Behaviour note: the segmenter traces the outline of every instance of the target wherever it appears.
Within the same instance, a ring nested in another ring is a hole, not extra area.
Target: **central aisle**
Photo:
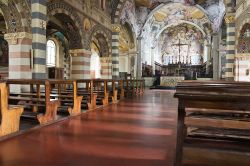
[[[101,111],[96,111],[66,120],[16,137],[2,142],[0,142],[0,166],[11,166],[13,165],[26,166],[30,165],[33,166],[54,166],[58,165],[63,166],[151,166],[172,166],[175,150],[177,100],[173,98],[174,91],[147,91],[144,95],[133,100],[127,99],[118,103],[117,105],[112,105],[107,107]]]

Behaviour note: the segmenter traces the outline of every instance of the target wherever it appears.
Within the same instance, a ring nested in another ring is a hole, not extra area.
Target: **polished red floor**
[[[63,166],[151,166],[172,166],[175,151],[176,119],[177,101],[173,97],[173,91],[148,91],[142,96],[137,98],[124,100],[115,105],[108,106],[103,111],[96,111],[66,120],[7,140],[0,142],[0,166],[54,166],[58,165]]]

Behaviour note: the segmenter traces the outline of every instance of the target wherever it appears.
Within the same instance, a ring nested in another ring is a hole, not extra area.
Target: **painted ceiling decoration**
[[[135,6],[132,1],[127,1],[121,15],[122,23],[126,20],[131,20],[130,23],[135,29],[135,33],[137,27],[137,34],[141,34],[143,30],[142,27],[145,27],[150,18],[152,13],[153,13],[156,21],[159,22],[166,21],[166,17],[167,18],[172,16],[169,15],[177,13],[175,12],[172,13],[165,11],[169,8],[164,7],[170,3],[176,11],[181,11],[177,9],[182,5],[182,13],[186,15],[188,18],[192,18],[198,20],[205,21],[201,19],[207,17],[213,31],[216,32],[218,31],[221,25],[225,12],[225,6],[223,0],[135,0]],[[187,8],[184,11],[183,8]],[[161,8],[162,5],[164,9]],[[174,5],[179,4],[181,5]]]
[[[135,46],[135,45],[132,38],[131,33],[128,28],[126,23],[124,26],[122,26],[119,37],[119,43],[120,43],[119,47],[119,51],[121,51],[123,53],[130,51],[129,50],[134,48]]]

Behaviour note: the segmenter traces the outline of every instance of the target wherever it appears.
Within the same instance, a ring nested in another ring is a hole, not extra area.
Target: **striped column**
[[[17,33],[13,33],[5,34],[4,37],[6,41],[7,39],[9,46],[9,78],[12,79],[31,79],[32,75],[32,63],[31,58],[32,38],[32,34],[24,32],[21,32]],[[20,92],[22,86],[15,86],[11,87],[11,92]]]
[[[91,51],[90,51],[83,49],[77,49],[75,50],[70,50],[69,52],[71,56],[71,78],[74,79],[90,79],[90,65]]]
[[[112,78],[114,79],[119,78],[119,35],[121,28],[119,24],[116,24],[112,25]]]
[[[32,30],[33,38],[32,47],[34,55],[34,67],[33,71],[32,78],[36,79],[41,78],[47,78],[46,71],[46,41],[47,43],[46,35],[46,31],[47,11],[47,5],[46,7],[47,0],[31,0],[32,21]]]
[[[112,63],[111,58],[107,57],[102,57],[101,60],[101,78],[104,79],[111,79],[112,77]]]
[[[64,58],[64,66],[63,64],[64,68],[64,77],[65,79],[69,79],[70,77],[70,58],[67,58],[65,55]]]
[[[226,7],[227,13],[225,17],[225,21],[227,25],[227,32],[226,49],[226,54],[225,71],[225,79],[228,80],[234,80],[234,76],[235,56],[235,34],[236,30],[235,25],[235,12],[232,7],[232,0],[226,0]]]

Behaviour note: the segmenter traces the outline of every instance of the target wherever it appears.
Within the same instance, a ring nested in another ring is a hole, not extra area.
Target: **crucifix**
[[[172,44],[172,46],[179,46],[179,51],[178,60],[178,64],[181,63],[181,59],[180,61],[181,58],[181,54],[180,56],[181,52],[181,46],[189,45],[187,44],[181,43],[181,41],[179,38],[179,43],[176,44]]]
[[[181,43],[181,41],[179,38],[179,43],[175,44],[172,44],[172,46],[179,46],[179,53],[178,57],[179,55],[178,60],[178,76],[180,76],[181,62],[181,46],[189,45],[187,44]]]

